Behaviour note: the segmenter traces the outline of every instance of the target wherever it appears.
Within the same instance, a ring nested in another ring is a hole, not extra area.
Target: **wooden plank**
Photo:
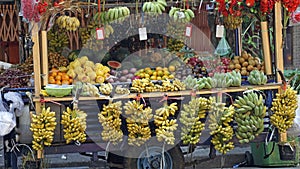
[[[41,34],[42,53],[42,75],[43,73],[42,83],[43,85],[47,85],[48,83],[48,76],[49,72],[48,67],[48,52],[47,35],[47,31],[42,31]]]
[[[268,75],[272,75],[272,61],[270,53],[270,44],[269,39],[268,22],[266,21],[262,22],[261,21],[261,25],[262,41],[263,51],[265,67],[265,73]]]
[[[207,89],[195,92],[199,95],[215,94],[220,93],[224,93],[241,92],[253,89],[254,90],[278,90],[281,88],[281,84],[265,84],[267,85],[255,86],[249,86],[233,87],[221,89],[222,88],[209,90]],[[191,91],[189,90],[184,90],[186,91],[168,92],[158,92],[146,93],[142,93],[142,96],[146,98],[149,97],[162,97],[164,93],[166,93],[170,96],[186,96],[190,95]],[[53,97],[45,97],[45,101],[72,101],[74,97],[69,96],[67,97],[63,97],[59,98]],[[78,99],[82,101],[89,100],[107,100],[111,98],[107,96],[101,96],[99,97],[81,97]],[[134,98],[136,97],[136,93],[132,93],[128,95],[115,95],[114,99],[123,99]],[[39,101],[40,97],[36,97],[32,100],[36,101]]]
[[[275,31],[275,50],[276,64],[276,68],[280,70],[284,71],[283,51],[283,47],[282,30],[283,29],[282,22],[282,6],[280,1],[275,3],[275,18],[277,19],[274,19],[275,24],[275,28],[274,33]],[[282,80],[277,72],[277,78],[278,82],[281,82]]]
[[[35,90],[35,94],[37,97],[40,93],[41,87],[41,71],[40,67],[41,63],[40,56],[39,37],[38,32],[38,24],[32,22],[33,26],[32,33],[33,31],[32,40],[34,44],[33,46],[33,50],[34,70],[34,76]]]

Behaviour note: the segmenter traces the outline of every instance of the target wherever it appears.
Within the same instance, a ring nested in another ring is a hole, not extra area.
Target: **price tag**
[[[141,27],[143,28],[139,28],[139,37],[140,41],[147,40],[147,32],[146,27]]]
[[[224,25],[217,25],[216,28],[216,37],[218,38],[222,38],[224,35]]]
[[[192,26],[187,26],[185,32],[185,36],[190,37],[191,37],[192,31]]]
[[[96,28],[96,36],[97,40],[103,40],[104,38],[104,28]]]

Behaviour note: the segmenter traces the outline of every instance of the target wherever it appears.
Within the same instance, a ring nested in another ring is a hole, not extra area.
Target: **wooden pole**
[[[268,75],[272,75],[272,64],[270,52],[270,45],[269,38],[268,23],[267,21],[263,21],[259,24],[261,24],[262,43],[263,49],[264,60],[265,66],[264,64],[265,68],[265,73]]]
[[[42,68],[43,80],[42,78],[43,85],[47,85],[48,83],[49,72],[48,67],[48,51],[47,47],[48,49],[47,42],[47,31],[42,31],[41,33],[42,43],[41,41],[42,47]]]
[[[284,71],[283,53],[283,48],[282,31],[283,28],[282,23],[282,6],[280,1],[278,2],[276,2],[275,7],[275,20],[274,18],[275,24],[275,50],[276,64],[276,68],[282,71]],[[281,76],[277,73],[277,78],[278,82],[281,82],[283,80],[279,77]]]
[[[32,40],[34,44],[33,46],[33,50],[34,70],[34,74],[35,92],[35,96],[39,96],[41,88],[41,73],[40,64],[41,66],[40,57],[39,39],[39,37],[38,24],[33,22],[30,24],[33,24],[32,35]]]
[[[40,65],[41,67],[40,60],[40,56],[39,39],[39,35],[38,24],[33,22],[30,24],[33,24],[32,32],[32,40],[34,44],[33,47],[33,54],[34,66],[33,64],[34,72],[34,77],[35,93],[35,97],[39,96],[41,88],[41,72]],[[40,113],[41,111],[41,103],[39,102],[35,102],[36,113]],[[43,153],[42,151],[38,151],[37,154],[37,158],[39,159],[43,158]]]

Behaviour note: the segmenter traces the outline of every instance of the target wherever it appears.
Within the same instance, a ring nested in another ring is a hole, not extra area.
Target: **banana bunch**
[[[211,108],[212,101],[213,100],[200,97],[201,98],[192,98],[192,99],[188,104],[184,104],[182,109],[180,113],[180,121],[183,125],[181,128],[181,141],[182,139],[184,145],[191,144],[197,144],[200,140],[201,133],[203,130],[205,126],[205,122],[206,112],[210,110]]]
[[[195,79],[192,75],[188,75],[183,81],[184,85],[185,83],[186,89],[197,89],[198,87],[198,82],[197,84],[198,81],[196,77]]]
[[[151,131],[148,123],[152,118],[153,117],[152,113],[152,109],[149,107],[143,107],[145,106],[138,101],[134,100],[133,101],[129,101],[125,104],[124,108],[125,110],[125,114],[128,115],[126,120],[127,124],[127,128],[129,133],[128,136],[128,144],[131,145],[135,145],[139,146],[143,144],[148,140],[151,138]]]
[[[144,3],[142,7],[143,12],[147,13],[151,13],[160,15],[161,14],[165,11],[167,6],[167,2],[164,0],[156,0],[158,1],[146,2]]]
[[[101,134],[103,140],[113,142],[111,143],[116,144],[119,142],[123,140],[123,133],[121,129],[122,122],[120,116],[122,113],[122,102],[120,101],[113,103],[110,102],[108,105],[103,105],[103,108],[101,112],[99,113],[98,114],[98,119],[101,124],[103,128],[103,130]]]
[[[94,85],[90,83],[84,83],[82,84],[82,88],[81,95],[84,96],[91,96],[98,97],[100,96],[98,88]],[[81,83],[80,81],[79,83]]]
[[[132,86],[131,84],[130,90],[136,93],[151,92],[157,91],[156,90],[154,83],[153,83],[148,79],[136,79],[132,81]]]
[[[89,23],[86,28],[79,28],[79,33],[82,44],[86,44],[87,42],[87,41],[91,39],[93,35],[92,34],[93,30],[94,32],[96,28],[99,27],[99,24],[96,23],[98,22],[92,21],[90,22]]]
[[[162,80],[162,84],[160,88],[159,87],[159,91],[165,92],[170,91],[180,91],[185,90],[185,84],[178,79],[174,79],[171,83],[171,81],[167,79],[166,80]]]
[[[110,8],[107,12],[103,13],[103,17],[100,13],[100,20],[104,22],[106,21],[109,22],[120,20],[118,21],[124,21],[126,17],[130,15],[130,11],[128,7],[116,7],[114,8]]]
[[[253,70],[252,72],[251,70],[249,77],[248,75],[248,80],[250,84],[255,85],[263,85],[267,83],[267,76],[263,74],[265,73],[262,72],[257,70]]]
[[[184,23],[187,23],[191,21],[195,16],[194,12],[190,9],[183,9],[175,7],[171,7],[170,11],[169,12],[169,16],[171,19],[172,17],[175,22],[176,22],[176,21]]]
[[[211,89],[215,87],[216,87],[216,85],[211,77],[204,77],[200,78],[197,80],[198,90],[205,89]]]
[[[284,92],[280,94],[278,93],[277,92],[276,97],[277,98],[273,99],[271,110],[273,111],[273,113],[270,117],[270,121],[272,125],[274,125],[280,132],[285,133],[287,129],[291,127],[293,124],[296,114],[295,112],[297,108],[297,91],[293,90],[290,86]]]
[[[50,146],[53,140],[54,135],[54,131],[57,123],[56,122],[55,112],[50,111],[50,107],[46,108],[43,108],[41,113],[39,114],[30,114],[32,115],[30,129],[33,133],[33,139],[32,144],[33,149],[38,150],[43,150],[44,146]]]
[[[185,36],[183,32],[185,31],[186,27],[184,24],[178,24],[178,22],[174,22],[173,20],[169,20],[168,24],[167,25],[167,35],[170,37],[172,37],[180,41],[184,42],[185,38]],[[179,49],[180,50],[182,47]]]
[[[238,98],[236,99],[234,104],[233,104],[236,109],[235,120],[237,124],[237,128],[235,134],[241,144],[246,143],[250,141],[255,139],[259,134],[263,132],[264,128],[264,118],[266,115],[266,107],[264,104],[263,96],[252,91],[247,93],[243,95],[243,97],[238,96]]]
[[[185,45],[183,40],[173,38],[169,38],[167,44],[167,48],[170,49],[168,50],[172,52],[173,51],[177,52],[181,50]]]
[[[73,110],[72,110],[68,107],[67,106],[66,111],[63,112],[62,117],[61,124],[63,125],[64,137],[66,139],[66,143],[68,144],[73,141],[77,141],[82,143],[85,142],[86,138],[85,129],[86,131],[86,120],[87,114],[84,112],[77,109]]]
[[[114,30],[112,26],[108,24],[107,23],[104,27],[104,30],[105,38],[109,38],[110,35],[114,33]]]
[[[242,23],[242,21],[243,21],[241,17],[230,15],[229,15],[225,17],[224,18],[225,27],[229,29],[236,29],[240,27]]]
[[[50,52],[61,53],[64,47],[68,47],[69,45],[69,39],[66,33],[62,31],[58,30],[54,30],[54,28],[53,28],[49,31],[47,32],[48,48],[48,49]]]
[[[236,72],[234,69],[232,72],[227,72],[226,75],[227,77],[228,75],[229,79],[232,79],[232,82],[230,86],[239,87],[241,86],[241,81],[242,81],[240,72]]]
[[[94,51],[94,53],[96,53],[102,50],[103,48],[103,44],[105,43],[101,40],[96,39],[96,35],[91,35],[90,40],[89,38],[85,44],[84,43],[84,48],[87,49]]]
[[[73,17],[62,15],[64,16],[59,16],[56,20],[56,24],[57,24],[59,28],[68,30],[69,31],[76,31],[80,25],[80,22],[77,17]]]
[[[115,93],[118,94],[130,94],[130,90],[126,88],[120,87],[122,86],[117,86],[115,90]]]
[[[111,83],[103,83],[99,86],[99,90],[102,94],[106,95],[110,95],[113,89],[113,87]]]
[[[178,121],[175,119],[169,119],[169,116],[174,116],[176,111],[178,110],[177,104],[176,102],[172,103],[169,105],[165,102],[163,107],[160,108],[155,111],[154,120],[154,124],[155,124],[157,128],[155,129],[157,140],[161,142],[163,141],[169,144],[173,145],[175,141],[174,132],[177,128],[178,124],[176,122]]]
[[[215,73],[212,79],[213,82],[211,83],[213,84],[212,87],[215,88],[215,87],[218,88],[226,88],[231,86],[233,81],[226,73]]]
[[[229,124],[233,122],[233,117],[235,113],[235,109],[231,104],[229,107],[225,107],[226,103],[218,103],[214,102],[211,107],[211,111],[209,114],[209,125],[210,133],[212,137],[211,143],[214,145],[215,149],[219,151],[220,153],[225,154],[234,148],[234,143],[231,141],[233,137],[234,134],[233,127]]]

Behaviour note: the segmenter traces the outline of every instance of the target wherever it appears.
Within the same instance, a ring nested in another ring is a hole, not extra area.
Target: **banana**
[[[181,139],[185,145],[188,144],[197,144],[200,140],[201,133],[205,126],[205,124],[201,122],[204,120],[206,116],[206,112],[210,110],[211,109],[212,99],[208,99],[200,97],[201,98],[195,98],[193,97],[191,101],[187,104],[183,104],[183,108],[180,113],[180,119],[179,119],[183,126],[181,128]]]
[[[30,129],[33,133],[33,139],[32,144],[33,149],[38,150],[43,150],[44,148],[44,146],[50,146],[53,140],[54,135],[54,131],[57,124],[56,121],[55,112],[50,111],[50,107],[46,108],[42,108],[42,109],[41,113],[37,114],[31,114],[32,118],[31,119]]]
[[[211,143],[214,145],[215,149],[219,151],[220,153],[225,154],[234,148],[233,142],[231,141],[233,137],[234,132],[232,126],[228,124],[233,121],[233,117],[235,113],[235,110],[233,106],[226,107],[224,103],[216,103],[214,98],[213,101],[209,115],[209,125],[210,133],[212,137]]]
[[[267,78],[266,74],[265,76],[263,72],[256,70],[252,70],[254,71],[251,71],[249,76],[248,78],[248,82],[249,80],[250,84],[255,85],[263,85],[267,83]]]
[[[86,138],[85,129],[86,131],[86,120],[87,114],[84,112],[77,109],[73,110],[72,110],[68,107],[67,106],[66,111],[63,112],[62,117],[61,124],[63,125],[64,137],[66,139],[66,143],[68,144],[73,141],[81,142],[81,143],[85,142]]]
[[[236,109],[235,121],[237,122],[237,128],[235,132],[238,139],[241,144],[246,143],[254,139],[263,131],[264,127],[264,122],[263,118],[265,117],[266,113],[266,108],[264,105],[262,95],[252,91],[244,94],[242,97],[238,96],[233,105]]]
[[[159,108],[160,109],[155,110],[154,120],[154,124],[155,124],[157,128],[155,130],[157,138],[157,140],[161,142],[163,141],[167,143],[168,144],[173,145],[175,141],[174,135],[174,131],[176,130],[178,125],[176,119],[169,119],[169,116],[174,116],[176,111],[178,110],[177,103],[175,102],[168,105],[166,101],[165,100],[163,107]]]
[[[129,131],[128,138],[128,144],[130,145],[134,145],[138,146],[142,145],[148,140],[151,138],[151,131],[148,123],[152,118],[153,117],[152,113],[152,109],[149,107],[144,107],[144,105],[139,102],[140,101],[129,101],[125,104],[124,108],[125,110],[125,114],[128,115],[127,120],[126,118],[128,133]]]
[[[121,129],[122,122],[120,116],[122,113],[122,102],[120,101],[116,102],[109,102],[108,105],[103,105],[102,111],[98,113],[98,119],[101,124],[103,128],[101,135],[103,140],[106,141],[112,142],[112,144],[116,144],[122,141],[123,139],[123,133]]]
[[[279,94],[279,93],[276,94],[276,98],[272,100],[272,105],[271,109],[273,113],[270,117],[270,120],[271,124],[278,128],[279,132],[285,133],[287,129],[291,127],[293,124],[296,114],[295,112],[297,108],[297,92],[290,87],[288,87],[284,92]],[[262,110],[265,111],[265,109]]]

